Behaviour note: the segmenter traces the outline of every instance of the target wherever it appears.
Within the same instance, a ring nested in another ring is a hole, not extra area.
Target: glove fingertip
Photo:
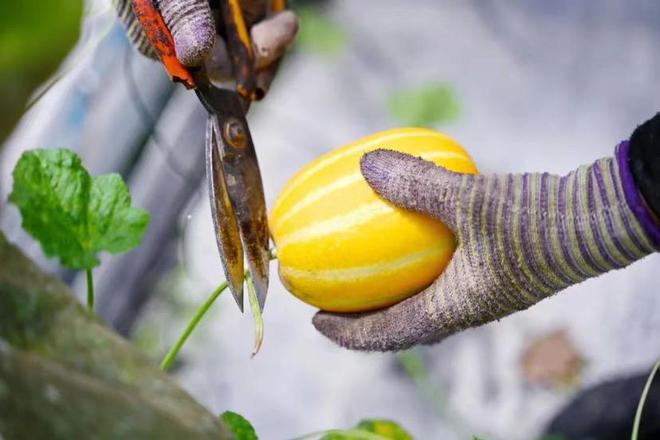
[[[180,28],[174,36],[177,57],[182,64],[189,67],[193,67],[201,65],[209,55],[213,48],[215,40],[215,32],[211,26],[200,25],[199,26]]]
[[[316,313],[312,320],[313,326],[324,336],[334,343],[343,348],[358,351],[384,351],[391,350],[384,341],[388,339],[388,335],[374,335],[367,320],[369,313],[336,313],[320,311]]]
[[[378,149],[364,154],[360,160],[360,168],[363,175],[371,187],[380,194],[387,197],[388,189],[399,161],[404,160],[406,155],[396,151],[384,149]]]
[[[374,191],[391,202],[404,208],[416,210],[424,210],[424,207],[419,205],[420,194],[433,189],[425,178],[429,173],[440,169],[431,162],[398,151],[383,149],[379,149],[367,153],[362,156],[360,163],[360,167],[363,175]]]
[[[407,329],[410,323],[405,312],[401,315],[389,313],[385,310],[359,313],[343,313],[319,312],[313,317],[312,322],[315,328],[323,335],[336,344],[346,349],[358,351],[377,352],[396,351],[408,348],[416,343],[418,336]]]
[[[266,67],[281,57],[284,53],[291,45],[297,34],[299,28],[298,17],[291,11],[285,10],[253,26],[251,30],[251,35],[255,56],[255,66],[259,69]]]
[[[210,53],[213,48],[215,41],[216,30],[209,2],[205,0],[190,0],[186,1],[168,0],[158,0],[158,7],[173,37],[176,50],[176,55],[180,62],[186,66],[191,67],[200,66]]]
[[[428,214],[441,220],[451,228],[455,227],[456,216],[452,204],[452,198],[463,183],[465,175],[453,172],[430,161],[397,151],[380,149],[365,154],[361,159],[361,170],[364,177],[375,192],[389,201],[400,207]]]
[[[342,319],[342,315],[333,314],[321,311],[321,312],[316,313],[312,319],[313,326],[323,335],[335,343],[345,348],[348,348],[348,342],[347,338],[341,336],[345,330],[345,326],[341,324]]]

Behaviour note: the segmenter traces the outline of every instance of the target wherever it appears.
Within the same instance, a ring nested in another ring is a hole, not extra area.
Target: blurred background
[[[482,172],[548,171],[561,174],[613,152],[614,146],[660,109],[660,95],[656,87],[660,72],[660,3],[655,0],[460,0],[294,1],[301,23],[300,35],[265,102],[255,105],[249,117],[270,204],[295,171],[325,152],[379,130],[405,125],[432,126],[454,137],[471,153]],[[441,344],[397,354],[363,354],[340,349],[316,333],[310,322],[315,310],[292,297],[273,276],[266,313],[263,351],[250,360],[253,334],[251,316],[239,314],[230,295],[222,296],[184,349],[174,371],[176,379],[214,413],[230,409],[246,416],[264,439],[287,439],[323,429],[351,426],[364,417],[392,418],[420,439],[521,439],[626,438],[647,373],[660,354],[660,290],[657,273],[660,256],[654,255],[627,269],[583,283],[522,313],[451,338]],[[5,201],[11,188],[11,170],[24,149],[66,147],[77,151],[93,174],[120,172],[129,183],[136,205],[150,210],[153,219],[142,247],[124,256],[106,257],[96,273],[99,312],[105,320],[158,361],[206,297],[223,279],[215,244],[203,172],[203,129],[205,116],[194,95],[170,83],[161,66],[138,55],[130,46],[108,0],[52,0],[47,6],[36,0],[1,4],[0,10],[0,228],[30,256],[60,275],[82,295],[85,286],[82,274],[65,271],[44,257],[38,245],[21,230],[19,212]],[[645,419],[646,438],[657,438],[660,395],[652,393]]]

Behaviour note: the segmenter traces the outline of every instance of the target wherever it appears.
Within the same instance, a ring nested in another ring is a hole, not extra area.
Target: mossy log
[[[184,391],[169,377],[160,371],[153,362],[102,323],[96,316],[80,305],[60,281],[44,273],[0,234],[0,438],[11,439],[137,438],[180,439],[223,439],[232,437],[219,420]]]

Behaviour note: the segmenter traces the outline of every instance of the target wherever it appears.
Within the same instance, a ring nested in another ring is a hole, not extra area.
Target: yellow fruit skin
[[[455,248],[455,237],[442,223],[427,216],[399,208],[377,195],[369,186],[360,173],[360,158],[366,152],[381,148],[396,150],[424,158],[453,171],[476,174],[477,170],[472,160],[462,147],[449,137],[433,130],[416,128],[400,128],[377,133],[324,155],[301,170],[285,187],[273,206],[269,221],[271,233],[277,248],[280,278],[289,291],[303,301],[326,311],[341,312],[358,312],[386,307],[421,291],[440,275],[450,260]]]

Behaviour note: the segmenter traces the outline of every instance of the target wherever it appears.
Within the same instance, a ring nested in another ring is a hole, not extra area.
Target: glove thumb
[[[364,154],[361,160],[361,172],[371,187],[381,196],[398,206],[408,209],[428,214],[439,219],[454,231],[457,227],[457,220],[455,203],[458,193],[463,186],[470,183],[475,176],[465,174],[455,173],[426,160],[396,151],[381,149]]]

